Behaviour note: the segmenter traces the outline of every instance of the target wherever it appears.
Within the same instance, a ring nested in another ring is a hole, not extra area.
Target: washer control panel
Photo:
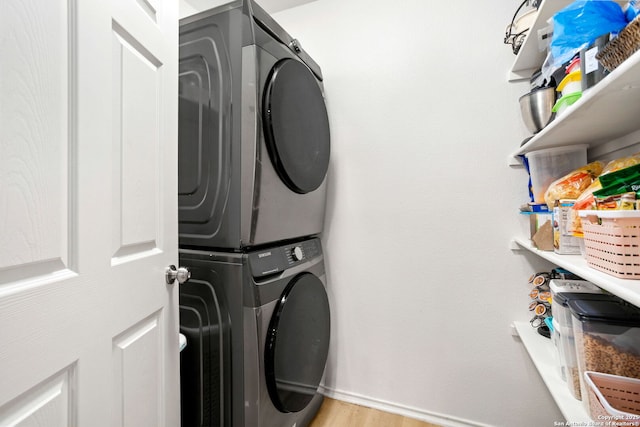
[[[276,274],[321,255],[322,251],[320,240],[316,238],[308,240],[284,245],[277,247],[258,250],[248,254],[251,271],[254,277],[261,277]]]

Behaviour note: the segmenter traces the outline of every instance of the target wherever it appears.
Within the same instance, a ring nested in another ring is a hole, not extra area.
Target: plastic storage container
[[[556,113],[556,116],[560,116],[571,106],[581,98],[583,92],[574,92],[563,96],[557,100],[552,109],[552,112]]]
[[[580,53],[580,68],[582,75],[581,81],[582,85],[581,91],[584,92],[602,80],[608,73],[608,72],[600,62],[596,58],[596,56],[604,47],[608,43],[610,38],[610,34],[606,34],[599,37],[590,45],[586,48],[582,49]]]
[[[545,203],[544,194],[551,183],[570,172],[587,164],[587,144],[583,145],[577,145],[544,149],[529,152],[525,156],[527,160],[531,177],[532,191],[535,203]]]
[[[563,363],[564,357],[563,351],[561,343],[561,334],[560,327],[555,318],[551,318],[552,322],[553,329],[551,329],[551,340],[554,345],[555,351],[556,366],[559,373],[563,381],[567,381],[565,367]]]
[[[613,276],[625,279],[640,279],[640,210],[613,210],[607,211],[587,210],[578,212],[582,221],[587,264],[591,267]]]
[[[562,326],[571,328],[572,324],[571,314],[567,304],[568,299],[575,299],[585,294],[603,294],[604,292],[600,287],[588,281],[582,280],[574,280],[552,279],[549,284],[552,300],[552,311],[554,319]]]
[[[560,346],[559,350],[561,369],[565,374],[565,378],[569,391],[574,398],[581,400],[580,375],[575,345],[575,341],[571,311],[568,306],[569,301],[579,299],[616,299],[616,297],[606,294],[599,288],[597,290],[593,289],[593,293],[584,292],[574,293],[560,293],[556,295],[553,304],[554,319],[557,323]]]
[[[573,71],[565,76],[565,77],[556,88],[556,91],[561,92],[563,97],[568,95],[582,91],[582,74],[579,68],[577,69],[579,70]]]
[[[590,412],[593,405],[590,401],[588,388],[584,376],[585,372],[592,371],[632,378],[640,378],[640,309],[619,299],[597,300],[576,299],[568,302],[572,315],[572,320],[581,386],[581,393],[585,408],[591,415],[593,419],[597,419],[598,414]]]

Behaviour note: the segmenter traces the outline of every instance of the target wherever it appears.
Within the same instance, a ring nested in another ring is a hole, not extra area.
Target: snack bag
[[[583,232],[581,219],[577,212],[580,210],[589,210],[596,209],[596,202],[593,193],[603,188],[599,177],[639,164],[640,164],[640,153],[637,153],[630,156],[624,157],[610,161],[604,168],[600,176],[594,180],[592,184],[579,196],[572,208],[575,214],[571,216],[572,220],[570,227],[574,236],[581,237],[583,236]]]
[[[634,165],[640,164],[640,153],[637,153],[630,156],[617,159],[610,161],[604,168],[598,178],[594,179],[593,183],[578,197],[574,206],[573,207],[574,210],[582,210],[595,209],[595,202],[592,193],[603,188],[599,178],[609,173],[618,171]]]
[[[550,184],[544,196],[545,201],[550,209],[552,209],[556,201],[562,199],[577,199],[592,183],[602,172],[604,165],[602,161],[596,161],[573,171]]]

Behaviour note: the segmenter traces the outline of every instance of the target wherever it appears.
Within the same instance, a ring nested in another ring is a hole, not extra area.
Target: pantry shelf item
[[[592,371],[634,378],[640,378],[640,309],[619,299],[605,300],[593,300],[580,299],[569,301],[568,305],[571,311],[576,351],[580,375],[581,391],[585,410],[589,410],[592,403],[584,376],[585,372]]]
[[[557,147],[529,152],[526,155],[529,166],[531,178],[532,191],[535,203],[545,203],[544,195],[550,184],[566,174],[587,164],[587,145],[572,145],[574,146]]]
[[[640,211],[617,210],[607,211],[592,210],[579,212],[582,222],[587,263],[591,267],[616,277],[624,279],[640,279]]]
[[[587,371],[584,376],[588,387],[590,400],[590,413],[592,418],[598,420],[603,420],[607,425],[616,426],[640,426],[640,380],[633,378]]]
[[[551,308],[555,330],[554,335],[556,339],[557,350],[559,361],[559,368],[562,378],[566,381],[570,391],[577,399],[580,393],[579,380],[574,373],[567,366],[577,366],[577,360],[575,354],[575,343],[573,337],[571,313],[568,307],[568,301],[577,298],[597,298],[603,295],[604,291],[593,283],[582,280],[558,279],[552,279],[549,285],[552,297],[552,304]]]
[[[581,50],[580,55],[580,68],[582,75],[582,85],[581,89],[583,93],[597,84],[609,73],[597,59],[596,56],[610,40],[610,34],[606,34],[599,37],[589,46]]]
[[[523,121],[530,132],[535,134],[541,130],[549,123],[553,120],[554,114],[552,111],[556,101],[556,92],[554,87],[545,87],[541,88],[536,88],[520,97],[519,102],[520,110]]]
[[[592,185],[594,179],[601,175],[604,165],[602,161],[595,161],[580,167],[563,176],[550,184],[544,196],[545,202],[551,210],[555,205],[556,201],[563,199],[578,199],[587,188]]]
[[[562,81],[557,85],[556,91],[561,92],[562,97],[575,93],[582,91],[582,73],[579,69],[566,75]]]
[[[558,316],[558,324],[560,331],[560,347],[562,356],[561,361],[566,377],[567,385],[570,392],[576,399],[581,400],[580,376],[576,351],[572,318],[569,306],[570,300],[583,299],[611,299],[616,297],[602,293],[601,288],[599,293],[561,293],[556,298],[557,305],[554,304],[554,316]]]
[[[563,96],[553,105],[552,111],[558,116],[563,115],[565,111],[579,100],[582,96],[582,92],[574,92]]]
[[[611,71],[615,69],[634,53],[640,49],[640,17],[635,17],[625,28],[621,30],[618,36],[605,45],[603,49],[595,57],[607,70]]]

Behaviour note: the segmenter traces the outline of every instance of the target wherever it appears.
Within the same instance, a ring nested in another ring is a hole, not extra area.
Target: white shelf
[[[548,26],[548,22],[556,12],[571,4],[575,0],[543,0],[538,9],[537,16],[520,49],[508,74],[508,81],[528,80],[536,70],[540,69],[548,52],[539,50],[538,35],[538,31]],[[622,8],[627,4],[628,0],[615,0]]]
[[[640,126],[638,120],[640,116],[640,51],[635,53],[597,84],[586,91],[579,100],[511,155],[516,159],[521,155],[534,150],[576,144],[588,144],[590,149],[638,132]],[[522,46],[509,73],[509,81],[521,80],[530,76],[533,71],[541,66],[547,53],[538,50],[537,30],[547,26],[547,21],[559,10],[570,4],[572,0],[544,0],[538,10],[538,16]],[[621,5],[627,2],[617,1]]]
[[[564,268],[581,277],[633,304],[640,307],[640,280],[624,279],[620,279],[594,269],[588,266],[586,260],[580,255],[560,255],[550,251],[542,251],[535,248],[529,239],[519,238],[513,240],[521,247],[547,260],[560,267]]]
[[[537,17],[532,27],[529,31],[512,66],[508,76],[509,81],[516,81],[530,78],[534,71],[540,68],[546,56],[546,52],[540,50],[538,44],[538,31],[548,25],[547,21],[552,17],[554,13],[570,4],[574,0],[544,0],[539,7]]]
[[[605,143],[637,131],[639,126],[638,119],[640,115],[640,51],[634,54],[601,81],[584,93],[582,97],[559,117],[554,120],[512,155],[515,156],[538,149],[582,143],[587,143],[591,147]]]
[[[550,339],[541,336],[537,332],[529,323],[523,322],[514,322],[517,331],[536,368],[540,374],[544,382],[566,420],[575,423],[582,425],[592,425],[593,422],[583,407],[583,403],[572,396],[567,385],[560,376],[558,368],[558,363],[556,359],[556,351]]]

